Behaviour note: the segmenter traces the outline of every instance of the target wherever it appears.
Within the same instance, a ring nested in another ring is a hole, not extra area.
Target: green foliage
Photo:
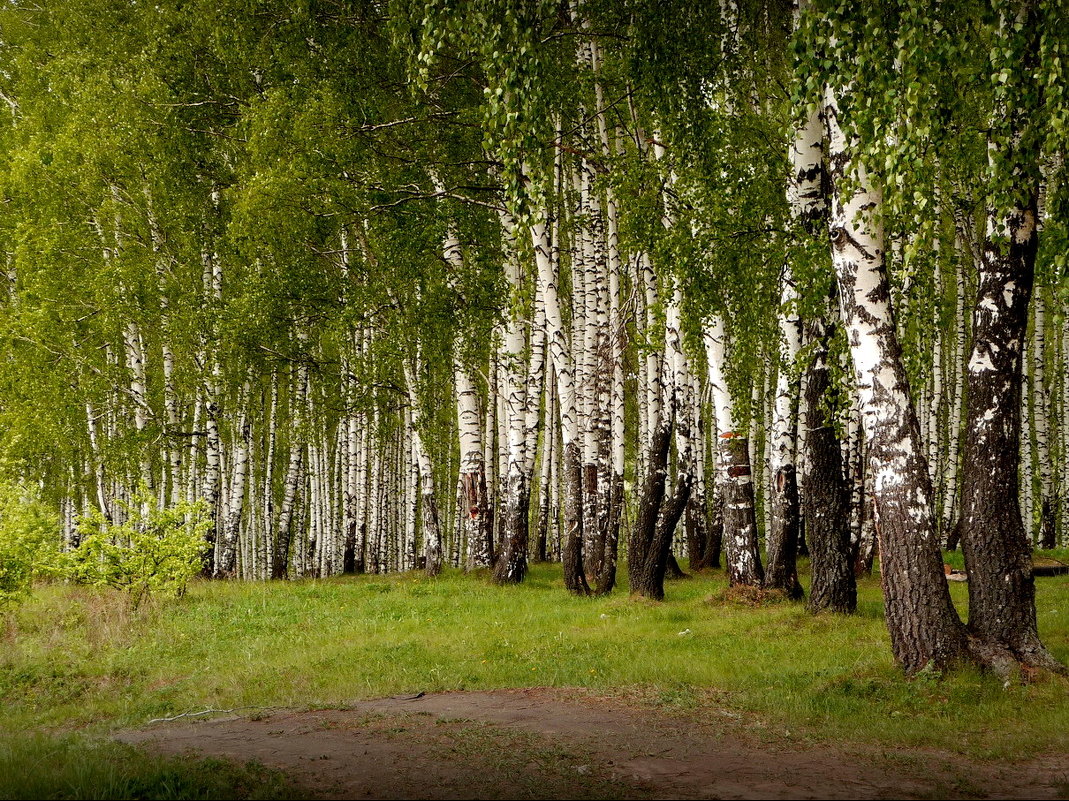
[[[21,600],[28,594],[34,579],[52,573],[57,560],[59,548],[59,534],[58,521],[50,509],[27,487],[9,482],[0,482],[0,610]]]
[[[183,502],[160,509],[151,494],[143,488],[139,496],[123,505],[128,519],[119,524],[110,523],[97,511],[79,520],[79,546],[66,556],[67,574],[76,583],[117,588],[133,595],[136,603],[152,592],[178,597],[185,593],[190,580],[200,572],[207,546],[205,536],[212,524],[205,502]]]

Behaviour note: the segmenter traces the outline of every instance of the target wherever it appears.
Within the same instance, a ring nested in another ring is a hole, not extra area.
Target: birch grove
[[[672,566],[691,573],[720,569],[735,592],[780,594],[817,612],[854,612],[858,575],[880,573],[894,657],[906,672],[970,661],[1061,670],[1037,637],[1031,552],[1066,545],[1069,514],[1069,330],[1065,311],[1066,191],[1065,9],[1042,0],[995,4],[993,16],[889,2],[870,15],[831,2],[636,8],[623,15],[614,4],[529,2],[506,13],[483,0],[425,4],[404,0],[290,12],[271,1],[255,19],[224,2],[234,21],[225,37],[186,22],[219,9],[166,2],[153,10],[132,7],[109,40],[104,21],[63,0],[11,29],[3,60],[5,190],[0,235],[5,258],[0,375],[2,472],[41,491],[70,549],[91,520],[111,527],[186,503],[211,520],[204,546],[204,577],[263,581],[459,567],[503,585],[523,583],[532,561],[560,561],[566,591],[664,597]],[[969,619],[963,626],[948,591],[941,548],[961,545],[969,577]],[[0,12],[14,23],[30,12],[17,5]],[[995,70],[989,85],[965,79]]]

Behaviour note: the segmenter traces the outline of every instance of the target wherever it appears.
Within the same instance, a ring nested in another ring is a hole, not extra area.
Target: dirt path
[[[169,722],[120,733],[117,739],[169,754],[192,752],[242,761],[255,760],[284,771],[300,784],[327,798],[800,798],[1064,798],[1069,786],[1069,757],[1057,754],[1010,766],[972,762],[953,754],[929,751],[809,746],[792,743],[787,732],[775,735],[748,726],[730,712],[677,715],[635,707],[577,691],[531,689],[511,691],[452,693],[361,702],[345,710],[281,711],[252,716]]]

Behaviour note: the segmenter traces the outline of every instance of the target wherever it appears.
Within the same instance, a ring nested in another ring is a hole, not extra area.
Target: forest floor
[[[981,761],[943,750],[810,740],[752,714],[718,708],[714,696],[696,707],[657,707],[641,696],[609,695],[586,689],[531,688],[527,689],[422,694],[358,702],[341,709],[274,709],[202,719],[182,718],[118,732],[115,738],[162,755],[189,754],[258,763],[280,770],[301,787],[325,798],[846,798],[1069,798],[1069,754],[1038,754],[1023,762]]]

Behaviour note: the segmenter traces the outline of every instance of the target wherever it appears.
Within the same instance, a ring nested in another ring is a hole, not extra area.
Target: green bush
[[[59,565],[59,527],[57,518],[39,499],[33,490],[17,483],[0,482],[0,609],[18,602],[27,595],[34,579],[45,574],[54,574]]]
[[[211,522],[206,505],[201,501],[194,503],[183,502],[160,509],[150,492],[143,490],[125,506],[126,520],[120,524],[108,523],[98,511],[84,517],[78,523],[80,538],[78,547],[66,555],[66,575],[74,582],[98,586],[109,586],[130,592],[137,603],[153,592],[179,597],[185,592],[188,582],[200,572],[207,544],[205,537]]]

